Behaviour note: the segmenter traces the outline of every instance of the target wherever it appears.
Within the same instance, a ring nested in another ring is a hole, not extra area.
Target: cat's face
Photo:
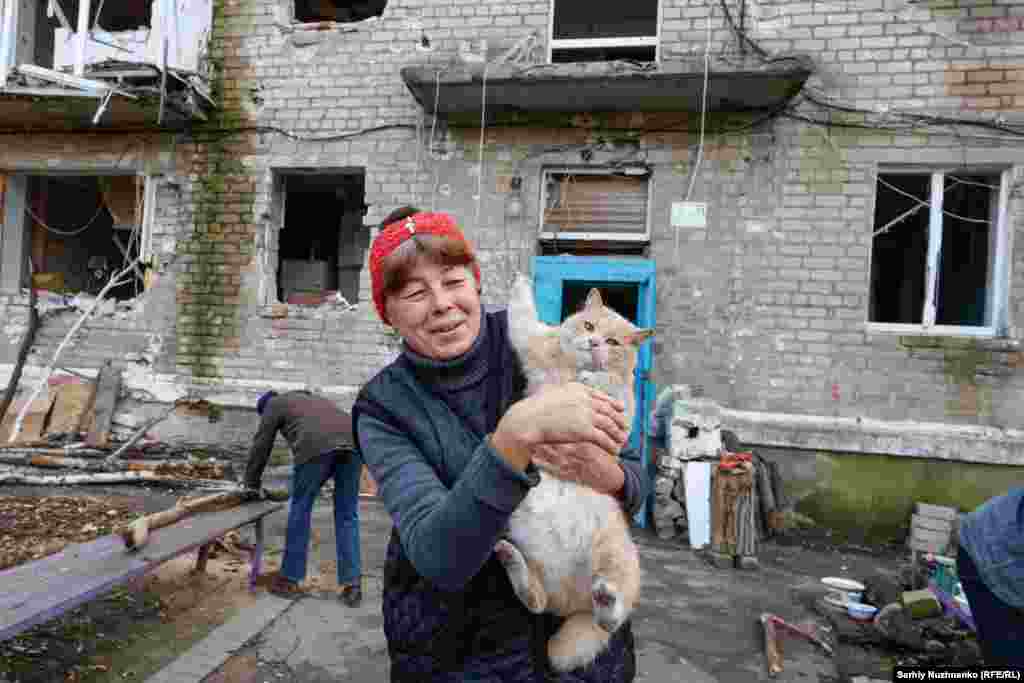
[[[566,319],[559,328],[560,344],[563,352],[576,359],[576,370],[620,372],[631,370],[634,366],[639,345],[654,333],[653,329],[639,328],[610,308],[605,307],[598,289],[591,289],[582,310]]]

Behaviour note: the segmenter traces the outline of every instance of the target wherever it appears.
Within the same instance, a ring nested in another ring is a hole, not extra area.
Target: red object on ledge
[[[321,305],[331,298],[337,292],[333,291],[324,291],[316,293],[306,292],[289,294],[286,303],[292,305],[304,305],[317,306]]]
[[[733,453],[725,451],[720,456],[718,467],[721,470],[731,470],[752,462],[753,454],[750,452]]]

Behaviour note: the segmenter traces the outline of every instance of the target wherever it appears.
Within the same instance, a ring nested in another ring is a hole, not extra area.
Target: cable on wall
[[[483,66],[481,96],[481,116],[478,159],[477,177],[476,207],[474,224],[476,229],[479,229],[481,205],[482,201],[484,152],[486,124],[486,104],[487,70],[489,64],[485,61]]]
[[[683,201],[689,201],[702,162],[704,145],[706,115],[707,105],[707,95],[710,66],[711,26],[711,21],[715,8],[711,4],[706,26],[706,43],[704,55],[704,68],[700,125],[700,132],[697,156],[691,175],[690,181]],[[675,233],[675,259],[678,266],[679,254],[680,229],[676,228]]]
[[[439,98],[440,90],[440,79],[442,70],[438,69],[435,73],[435,91],[433,113],[428,151],[434,167],[434,178],[432,186],[431,201],[431,212],[436,211],[436,199],[438,190],[439,174],[439,167],[434,146],[434,139],[438,115]]]

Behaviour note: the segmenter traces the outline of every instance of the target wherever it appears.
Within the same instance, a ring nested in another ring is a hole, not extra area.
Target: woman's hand
[[[585,442],[572,444],[542,444],[532,449],[532,459],[535,464],[562,479],[578,482],[600,493],[616,496],[621,492],[625,482],[625,475],[616,458],[594,444]]]
[[[601,392],[578,383],[570,383],[543,390],[512,405],[501,419],[491,438],[492,445],[514,467],[524,469],[531,459],[531,449],[542,444],[564,444],[582,442],[590,443],[613,456],[617,455],[626,441],[629,427],[626,422],[623,403]]]

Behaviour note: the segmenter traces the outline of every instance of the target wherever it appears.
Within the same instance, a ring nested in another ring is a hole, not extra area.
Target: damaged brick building
[[[590,286],[600,286],[613,307],[658,333],[643,353],[636,392],[648,412],[660,387],[684,383],[720,405],[723,423],[783,468],[790,501],[822,523],[893,534],[916,499],[967,508],[1018,480],[1024,449],[1022,352],[1024,199],[1024,5],[1006,0],[840,0],[807,3],[772,0],[639,0],[623,6],[574,0],[150,0],[4,0],[0,40],[0,169],[4,191],[0,297],[4,310],[4,363],[9,373],[25,326],[29,281],[46,302],[96,294],[112,273],[130,267],[124,282],[63,355],[60,366],[90,376],[108,358],[124,368],[127,412],[146,412],[191,390],[227,407],[229,418],[207,438],[245,440],[254,399],[265,388],[316,387],[347,407],[362,382],[395,355],[396,341],[367,305],[366,249],[380,218],[403,203],[452,212],[480,249],[486,302],[501,306],[513,271],[531,271],[549,321],[574,309]],[[44,367],[79,313],[71,310],[47,318],[30,358],[25,378]],[[161,428],[199,433],[181,420]],[[633,434],[643,444],[644,419]]]

